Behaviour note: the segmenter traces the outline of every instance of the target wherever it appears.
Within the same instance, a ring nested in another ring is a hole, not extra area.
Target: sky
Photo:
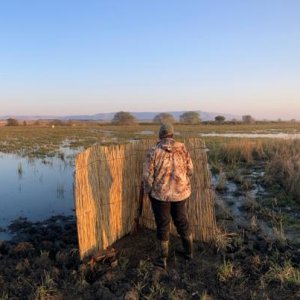
[[[49,115],[94,114],[102,112],[132,111],[162,111],[195,110],[243,115],[249,114],[258,119],[300,119],[300,0],[195,0],[179,0],[68,0],[0,0],[0,115]]]

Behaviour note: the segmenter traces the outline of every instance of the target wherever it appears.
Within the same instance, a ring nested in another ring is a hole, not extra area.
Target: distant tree
[[[23,124],[23,126],[27,126],[27,123],[24,119]]]
[[[114,124],[125,125],[131,125],[136,124],[136,120],[135,117],[128,112],[120,111],[115,114],[112,120],[113,125]]]
[[[297,122],[296,119],[291,119],[292,124],[293,123],[296,123]]]
[[[201,121],[200,117],[198,112],[192,111],[188,112],[186,112],[180,115],[180,121],[181,123],[190,124],[199,124]]]
[[[61,126],[65,125],[63,121],[58,119],[55,119],[49,123],[52,127],[52,125],[57,126]]]
[[[242,121],[245,123],[249,123],[247,124],[254,123],[255,122],[254,118],[250,115],[244,115],[242,117]]]
[[[156,123],[174,123],[175,121],[174,117],[171,114],[167,113],[161,113],[157,115],[153,118],[153,122]]]
[[[219,115],[215,117],[215,121],[219,123],[223,123],[225,121],[225,117],[221,115]]]
[[[9,118],[5,121],[7,122],[6,126],[18,126],[19,124],[17,120],[13,118]]]
[[[34,125],[40,125],[41,124],[39,120],[36,120],[34,123]]]

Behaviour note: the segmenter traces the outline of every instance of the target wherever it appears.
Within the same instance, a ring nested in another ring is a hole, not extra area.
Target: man
[[[187,217],[186,208],[186,199],[191,195],[191,190],[190,177],[193,171],[193,165],[189,154],[184,144],[176,141],[173,138],[174,130],[172,124],[162,124],[159,131],[159,135],[160,141],[148,151],[143,168],[143,173],[144,191],[149,194],[157,228],[157,236],[160,246],[160,258],[157,264],[166,269],[166,264],[169,248],[169,242],[170,222],[171,216],[181,238],[184,250],[185,258],[192,259],[192,236]]]

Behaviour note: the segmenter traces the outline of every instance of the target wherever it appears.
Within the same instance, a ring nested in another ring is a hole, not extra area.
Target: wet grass
[[[52,129],[51,125],[9,126],[0,127],[0,152],[11,153],[17,153],[23,156],[38,157],[52,156],[57,155],[62,144],[72,148],[76,148],[81,147],[86,148],[95,144],[100,144],[123,143],[133,139],[153,138],[157,138],[157,133],[159,128],[158,124],[145,123],[128,126],[119,126],[92,122],[90,123],[78,122],[71,126],[56,126]],[[191,137],[199,137],[199,133],[209,133],[214,132],[218,133],[235,132],[241,132],[245,133],[254,132],[282,132],[291,133],[300,132],[300,123],[290,123],[282,122],[279,123],[241,124],[224,124],[220,125],[212,123],[195,125],[191,125],[175,124],[176,136],[180,139]],[[223,138],[204,138],[210,142],[211,147],[216,142],[218,146],[221,143]],[[227,156],[228,160],[234,159],[238,153],[233,153],[233,157]],[[234,145],[227,144],[227,147],[235,148]],[[249,147],[249,143],[244,145],[244,148]],[[248,155],[244,151],[242,155]],[[248,160],[247,156],[243,157]],[[154,132],[152,135],[148,133]]]

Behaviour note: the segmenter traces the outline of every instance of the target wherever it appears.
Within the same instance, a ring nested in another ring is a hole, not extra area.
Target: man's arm
[[[152,188],[152,186],[154,179],[154,149],[152,148],[147,152],[145,161],[143,165],[143,179],[144,189],[145,193],[150,193]]]

